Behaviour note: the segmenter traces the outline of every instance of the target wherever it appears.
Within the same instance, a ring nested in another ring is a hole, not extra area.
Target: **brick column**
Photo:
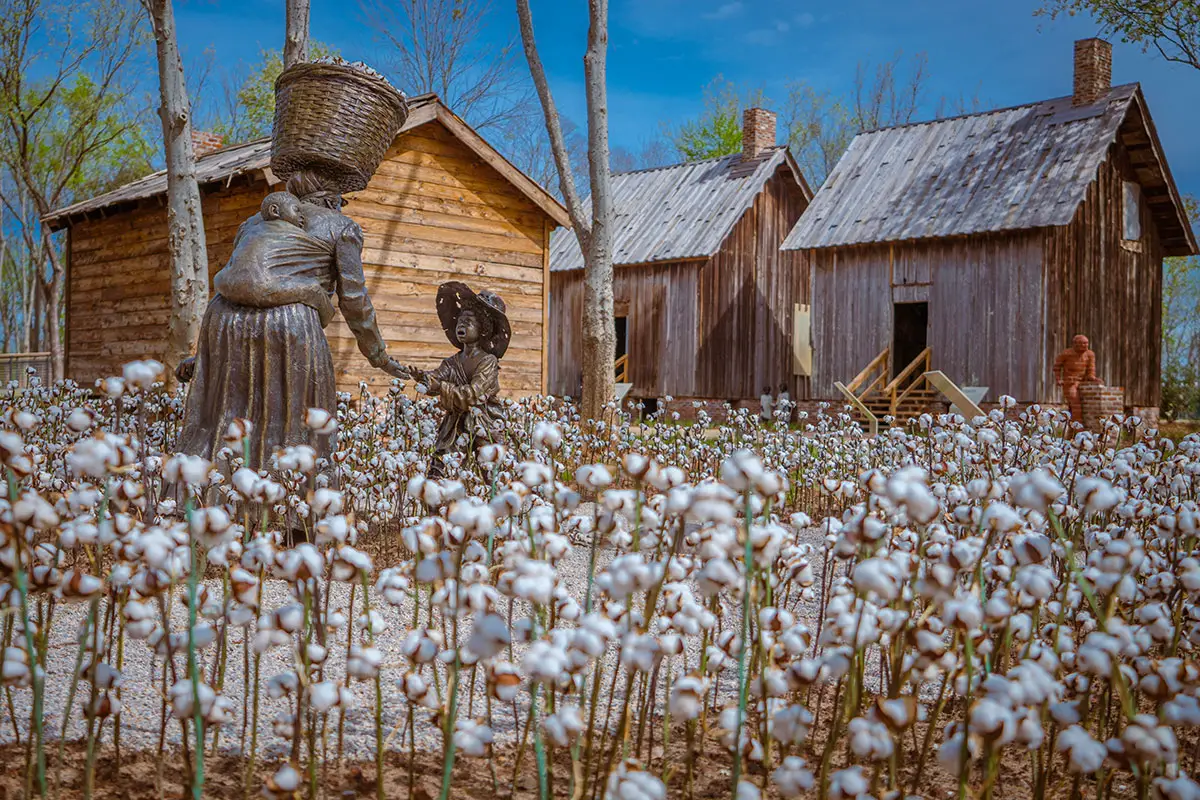
[[[1097,431],[1101,429],[1102,422],[1115,414],[1124,414],[1125,409],[1123,387],[1111,387],[1098,383],[1085,383],[1078,386],[1083,417],[1081,421],[1087,429]]]

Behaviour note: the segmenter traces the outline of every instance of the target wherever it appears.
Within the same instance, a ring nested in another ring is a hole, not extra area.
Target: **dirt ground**
[[[106,747],[97,761],[95,787],[92,797],[98,800],[184,800],[191,797],[186,790],[184,764],[176,751],[160,764],[154,751],[127,752],[118,766],[112,747]],[[688,789],[688,752],[684,728],[674,731],[666,751],[656,741],[649,768],[668,781],[668,796],[674,800],[730,797],[732,761],[711,734],[704,744],[702,756],[694,752],[690,762],[697,766]],[[535,800],[538,796],[537,774],[532,746],[526,748],[519,773],[514,780],[514,746],[495,746],[491,759],[456,758],[451,797],[475,800]],[[385,756],[383,797],[435,800],[440,793],[442,761],[440,752],[418,751],[413,766],[410,791],[409,754],[389,749]],[[264,782],[283,763],[277,759],[260,762],[247,793],[244,779],[246,764],[240,756],[224,754],[206,758],[206,798],[261,798]],[[346,800],[377,797],[375,763],[352,760],[340,765],[331,757],[318,769],[318,800]],[[82,798],[86,751],[81,743],[69,743],[61,770],[57,766],[57,742],[47,747],[49,797]],[[1029,757],[1011,747],[1003,760],[992,796],[997,800],[1032,797]],[[23,800],[25,749],[19,745],[0,746],[0,800]],[[550,753],[553,765],[549,795],[564,800],[571,797],[572,768],[569,751],[559,748]],[[920,796],[927,798],[954,798],[958,786],[938,767],[931,751]],[[804,754],[814,775],[818,771],[824,739],[816,735]],[[1055,774],[1047,796],[1067,796],[1071,790],[1071,777]],[[1111,797],[1119,798],[1133,795],[1126,776],[1113,782]],[[760,766],[748,764],[748,779],[761,786],[765,777]],[[898,771],[908,786],[916,765],[902,761]],[[844,746],[836,747],[831,771],[844,767]],[[1081,782],[1081,798],[1096,797],[1094,781]],[[582,800],[600,800],[604,787],[598,787]],[[54,791],[56,773],[60,774],[59,792]],[[977,791],[981,785],[976,774],[972,788]],[[297,797],[308,797],[304,785]],[[779,797],[773,790],[766,797]],[[817,797],[815,789],[806,796]]]

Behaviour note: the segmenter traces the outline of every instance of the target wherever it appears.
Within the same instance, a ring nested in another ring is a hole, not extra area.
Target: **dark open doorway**
[[[627,354],[627,317],[623,316],[618,316],[614,318],[614,323],[616,340],[615,357],[618,358]]]
[[[921,354],[928,344],[928,302],[912,302],[910,303],[894,303],[893,308],[894,325],[892,351],[892,377],[896,376],[915,359]]]

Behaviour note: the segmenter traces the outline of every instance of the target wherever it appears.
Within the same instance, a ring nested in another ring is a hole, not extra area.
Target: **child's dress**
[[[439,426],[435,451],[440,454],[455,450],[455,441],[465,431],[476,441],[467,443],[470,449],[498,438],[497,426],[502,420],[502,410],[497,398],[500,389],[499,372],[499,359],[490,353],[482,352],[473,358],[460,351],[442,361],[440,366],[428,375],[441,382],[438,395],[445,414]]]

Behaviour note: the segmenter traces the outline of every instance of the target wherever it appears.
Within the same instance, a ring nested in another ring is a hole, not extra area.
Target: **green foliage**
[[[265,49],[260,52],[260,62],[239,78],[234,76],[230,85],[226,87],[224,108],[215,113],[216,120],[210,125],[212,132],[224,137],[226,145],[239,144],[271,135],[275,106],[275,83],[283,69],[283,60],[281,51],[277,49]],[[340,55],[337,50],[314,39],[309,45],[309,57],[313,60]]]
[[[1163,314],[1161,412],[1166,419],[1193,418],[1200,412],[1200,257],[1192,256],[1184,258],[1167,258],[1163,264]],[[1186,196],[1184,202],[1194,230],[1200,229],[1200,200],[1193,196]]]
[[[1119,36],[1122,41],[1141,45],[1145,51],[1153,47],[1166,60],[1186,64],[1200,70],[1200,0],[1044,0],[1041,8],[1035,14],[1052,18],[1062,15],[1073,16],[1081,13],[1092,16],[1101,26],[1104,33]]]
[[[685,160],[700,160],[740,152],[742,132],[742,111],[746,108],[766,105],[768,101],[760,89],[739,89],[735,84],[719,75],[704,87],[704,110],[696,119],[685,121],[677,129],[665,131],[667,137]]]

